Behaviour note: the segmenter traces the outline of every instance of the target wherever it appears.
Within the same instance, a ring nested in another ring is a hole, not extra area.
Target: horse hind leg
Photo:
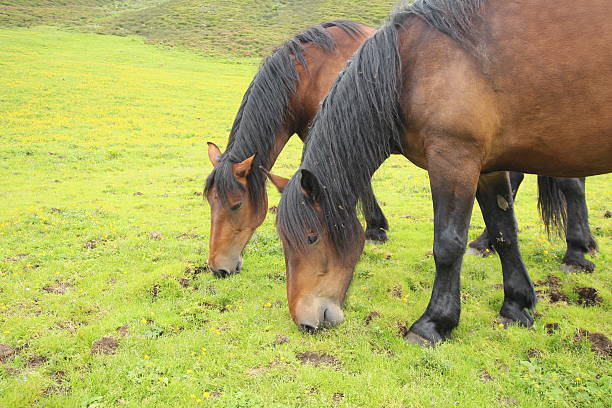
[[[481,175],[476,196],[481,208],[489,234],[493,241],[493,245],[500,258],[502,266],[504,289],[504,300],[500,313],[503,324],[516,323],[528,327],[532,326],[534,321],[528,310],[534,308],[537,302],[537,298],[531,280],[521,257],[518,242],[518,230],[513,208],[513,196],[507,172],[498,172]]]
[[[595,268],[595,264],[585,258],[585,253],[594,253],[597,249],[597,244],[590,230],[588,218],[588,211],[585,198],[585,178],[558,178],[557,181],[561,190],[565,197],[567,205],[567,223],[566,238],[567,248],[561,269],[565,271],[578,272],[593,272]]]
[[[470,243],[469,242],[467,254],[482,257],[486,257],[495,253],[494,242],[490,238],[486,227],[482,234]],[[524,174],[519,172],[510,172],[510,181],[513,197],[513,201],[516,197],[516,195],[521,184],[524,179]]]
[[[371,186],[371,183],[361,196],[361,203],[365,220],[366,220],[366,227],[365,236],[367,241],[380,244],[386,242],[388,239],[386,231],[389,230],[388,222],[377,201]]]

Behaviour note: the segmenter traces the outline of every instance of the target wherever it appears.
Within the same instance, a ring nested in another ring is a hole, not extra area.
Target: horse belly
[[[490,34],[486,47],[489,57],[485,70],[494,88],[501,119],[498,146],[503,146],[491,166],[544,175],[575,177],[612,172],[612,23],[612,2],[608,0],[581,2],[565,0],[530,0],[525,2],[492,1],[484,20],[489,22],[486,29]]]

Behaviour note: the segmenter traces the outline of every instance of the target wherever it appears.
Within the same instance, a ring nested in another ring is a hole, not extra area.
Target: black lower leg
[[[434,207],[434,257],[436,268],[435,279],[430,300],[424,314],[411,326],[407,339],[414,342],[423,342],[434,343],[442,341],[449,336],[453,328],[458,325],[460,314],[460,271],[467,238],[467,233],[473,204],[479,169],[474,166],[471,172],[463,165],[465,173],[453,175],[435,172],[430,169],[430,177]]]
[[[388,223],[376,199],[370,184],[369,188],[364,193],[361,198],[361,204],[363,209],[363,213],[366,221],[366,239],[372,241],[379,243],[383,243],[388,240],[386,232],[389,228]]]
[[[480,205],[487,228],[494,247],[500,258],[502,266],[504,289],[504,302],[500,312],[501,317],[528,327],[533,324],[533,319],[527,310],[534,308],[537,301],[533,286],[521,257],[518,244],[517,227],[513,207],[513,197],[507,172],[498,172],[481,176],[476,196]]]
[[[490,238],[486,227],[482,234],[476,239],[469,243],[470,254],[485,257],[494,253],[495,253],[494,242]],[[524,174],[519,172],[510,172],[510,183],[512,191],[512,196],[514,200],[519,188],[524,178]]]
[[[575,271],[580,270],[591,272],[595,269],[595,264],[585,258],[585,254],[597,250],[597,244],[591,233],[588,220],[588,212],[585,199],[585,178],[559,178],[557,181],[562,192],[566,198],[567,208],[567,229],[566,234],[567,250],[563,260],[564,265],[564,269]]]

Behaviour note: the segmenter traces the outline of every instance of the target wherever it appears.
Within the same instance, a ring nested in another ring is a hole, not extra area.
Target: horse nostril
[[[305,332],[306,332],[310,334],[314,334],[317,330],[317,328],[308,324],[300,324],[300,328]]]

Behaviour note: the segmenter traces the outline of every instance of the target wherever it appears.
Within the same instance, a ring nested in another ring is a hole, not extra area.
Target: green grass
[[[226,56],[264,56],[287,38],[308,27],[332,19],[351,19],[378,26],[391,10],[397,0],[386,0],[374,2],[347,0],[257,0],[129,0],[125,1],[111,0],[0,0],[0,26],[25,26],[52,25],[60,27],[107,34],[143,36],[150,42],[192,49],[207,55]]]
[[[249,245],[242,274],[222,281],[205,272],[193,274],[206,260],[210,211],[200,195],[204,178],[211,169],[204,144],[208,139],[224,146],[233,117],[258,62],[252,59],[222,60],[145,45],[140,39],[60,32],[49,29],[2,29],[0,37],[0,342],[16,350],[15,356],[0,364],[0,407],[384,407],[482,407],[495,406],[548,407],[610,407],[610,362],[592,352],[589,342],[573,342],[578,327],[610,336],[612,219],[603,218],[610,205],[611,176],[591,177],[587,183],[591,225],[601,247],[594,275],[567,275],[558,270],[565,244],[560,240],[547,241],[536,215],[534,176],[528,177],[518,196],[517,207],[524,258],[535,281],[554,273],[572,302],[553,304],[542,298],[534,330],[512,327],[504,331],[494,324],[504,294],[494,286],[502,281],[498,258],[466,258],[463,270],[463,310],[461,322],[449,341],[431,350],[405,344],[398,327],[413,322],[421,314],[429,298],[433,279],[431,203],[426,173],[399,157],[392,157],[375,176],[374,186],[392,227],[388,245],[366,247],[348,296],[345,324],[314,336],[300,333],[288,316],[282,251],[270,216]],[[283,154],[274,171],[287,177],[296,169],[302,145],[294,139]],[[577,286],[597,287],[604,301],[597,307],[575,305]],[[309,350],[335,357],[336,364],[317,366],[302,363],[297,356]],[[91,354],[92,343],[109,334],[119,342],[114,354]],[[476,237],[484,224],[476,209],[469,236]],[[49,285],[65,284],[65,294],[49,293]],[[279,333],[290,338],[288,344],[272,345]],[[559,329],[549,336],[543,326],[559,322]],[[363,321],[373,310],[381,313],[368,324]],[[126,324],[130,333],[122,337],[115,329]],[[278,203],[278,194],[271,189],[271,205]],[[153,231],[163,234],[162,239],[150,239]],[[396,286],[403,292],[397,298],[391,294]]]

